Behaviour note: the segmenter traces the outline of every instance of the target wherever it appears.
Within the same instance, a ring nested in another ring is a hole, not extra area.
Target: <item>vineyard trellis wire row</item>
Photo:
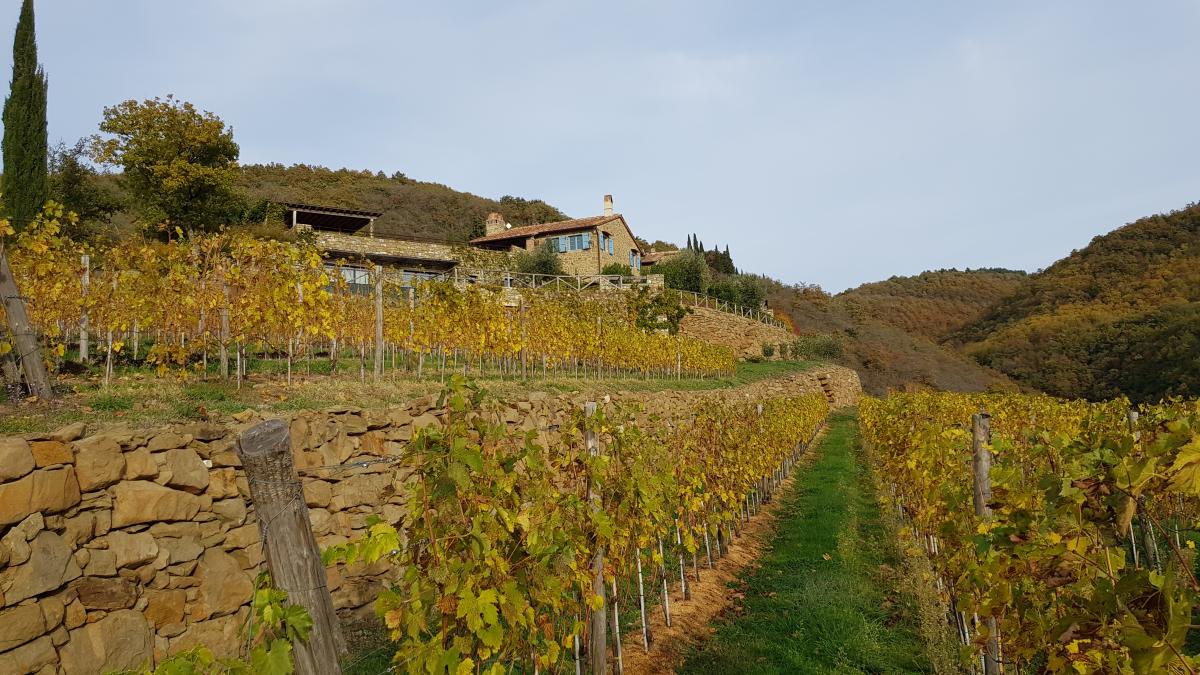
[[[338,273],[329,271],[318,249],[308,243],[257,239],[241,233],[219,233],[165,242],[124,241],[94,252],[62,236],[55,211],[49,211],[16,236],[9,247],[16,277],[26,293],[31,321],[44,338],[51,359],[62,360],[68,343],[79,345],[79,355],[88,357],[98,336],[108,381],[115,357],[126,351],[166,371],[210,372],[209,357],[216,357],[219,374],[245,377],[250,351],[286,361],[289,380],[296,364],[310,366],[315,355],[327,355],[333,370],[347,353],[358,355],[360,377],[366,378],[368,361],[376,380],[387,370],[444,373],[447,367],[525,377],[554,374],[599,377],[709,377],[733,372],[733,351],[682,337],[640,330],[624,294],[523,291],[430,281],[413,284],[377,271],[372,273],[373,298],[362,295]]]
[[[535,435],[509,432],[499,416],[481,402],[460,375],[451,379],[446,427],[425,427],[394,460],[396,473],[405,477],[406,513],[396,525],[373,520],[366,537],[325,551],[326,561],[390,561],[399,574],[375,603],[396,644],[395,667],[406,672],[608,672],[622,672],[622,632],[640,626],[642,649],[652,645],[647,612],[662,611],[669,626],[673,591],[686,598],[699,575],[725,553],[730,541],[781,485],[819,429],[829,407],[821,395],[747,402],[714,399],[696,407],[691,415],[668,421],[642,416],[622,407],[576,412],[573,423],[563,427],[561,441],[539,444]]]
[[[1193,569],[1200,487],[1200,403],[1174,400],[1132,411],[1125,399],[1095,404],[1040,396],[941,394],[922,393],[861,402],[863,432],[882,474],[890,480],[885,498],[897,512],[913,550],[930,558],[936,588],[949,608],[948,620],[980,672],[1028,671],[1071,672],[1196,672],[1196,658],[1182,653],[1200,591]]]

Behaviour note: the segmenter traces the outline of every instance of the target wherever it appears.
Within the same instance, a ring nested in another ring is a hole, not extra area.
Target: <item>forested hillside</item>
[[[956,391],[1014,390],[1015,385],[1003,375],[982,366],[958,352],[917,334],[910,333],[894,324],[880,320],[862,311],[854,311],[841,296],[832,297],[819,289],[784,285],[768,282],[768,302],[772,308],[787,315],[801,334],[822,333],[836,336],[842,347],[838,363],[854,369],[859,373],[864,389],[879,396],[889,389],[915,386]]]
[[[398,172],[389,177],[381,173],[298,165],[287,167],[278,164],[242,166],[238,185],[251,200],[290,201],[377,211],[384,213],[375,223],[376,233],[410,235],[459,241],[483,234],[482,228],[488,212],[501,212],[513,226],[563,220],[568,216],[542,201],[506,196],[496,200],[458,191],[441,184],[413,180]]]
[[[542,201],[509,196],[491,199],[453,189],[442,184],[413,180],[399,173],[390,176],[365,170],[331,169],[317,166],[268,164],[236,167],[232,190],[226,195],[219,223],[231,228],[257,227],[265,220],[278,219],[279,208],[271,209],[271,203],[296,202],[383,212],[375,224],[376,233],[414,236],[451,241],[462,241],[481,234],[488,212],[501,212],[513,226],[566,219],[567,215]],[[120,172],[98,173],[86,163],[82,144],[73,148],[57,147],[51,157],[51,196],[80,215],[80,222],[68,233],[80,239],[118,239],[138,230],[139,208]]]
[[[957,270],[951,269],[924,272],[918,275],[905,277],[895,276],[886,280],[864,284],[836,295],[836,300],[853,316],[874,319],[897,327],[909,333],[933,340],[939,340],[981,317],[987,309],[1016,290],[1029,277],[1025,272],[1001,269]]]
[[[1101,399],[1124,394],[1140,402],[1170,395],[1196,396],[1200,391],[1200,204],[1176,211],[1148,217],[1096,238],[1085,248],[1075,252],[1036,275],[986,313],[951,337],[980,363],[1001,370],[1021,382],[1059,396]]]

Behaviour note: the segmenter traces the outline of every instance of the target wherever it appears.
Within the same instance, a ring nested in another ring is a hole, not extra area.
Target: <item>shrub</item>
[[[516,253],[514,261],[516,271],[527,274],[556,275],[563,275],[564,273],[560,257],[552,244],[552,240],[547,239],[534,250]]]
[[[761,346],[763,357],[770,358],[774,356],[775,352],[775,346],[770,343],[763,343]]]
[[[634,293],[629,295],[628,306],[636,326],[650,332],[664,330],[671,335],[678,334],[682,318],[692,311],[683,306],[677,294],[662,291],[654,292],[642,285]]]
[[[792,357],[817,360],[835,360],[842,357],[844,353],[843,345],[837,335],[830,334],[811,334],[801,336],[792,344]]]
[[[606,275],[611,275],[632,276],[632,269],[628,264],[616,263],[610,263],[601,270],[601,274]]]
[[[778,343],[778,351],[781,359],[787,359],[789,347],[788,343]]]
[[[757,308],[761,307],[765,298],[765,291],[759,278],[751,275],[736,275],[721,279],[710,284],[707,294],[718,299],[748,308]]]
[[[685,251],[660,262],[654,267],[655,271],[664,275],[664,283],[670,288],[703,294],[707,292],[710,279],[710,272],[704,254],[694,251]]]

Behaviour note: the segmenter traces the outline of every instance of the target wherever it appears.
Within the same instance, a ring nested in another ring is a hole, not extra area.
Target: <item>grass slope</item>
[[[798,489],[783,497],[776,537],[760,568],[747,579],[742,614],[717,627],[716,634],[686,660],[679,673],[885,673],[930,672],[913,599],[888,593],[882,571],[898,564],[885,543],[890,535],[883,528],[867,469],[862,461],[855,416],[843,413],[833,418],[831,429],[818,448],[819,458],[799,479]]]
[[[193,379],[185,381],[155,377],[150,369],[137,366],[122,367],[106,389],[98,370],[79,376],[59,376],[54,383],[61,397],[51,405],[30,406],[8,400],[0,387],[0,435],[47,432],[77,421],[87,421],[91,433],[108,426],[123,425],[136,428],[203,419],[212,415],[227,415],[251,408],[271,414],[301,409],[318,409],[342,403],[367,408],[399,405],[417,397],[438,393],[444,386],[438,372],[432,369],[420,380],[414,374],[385,371],[385,383],[371,384],[372,363],[366,362],[366,382],[360,382],[357,359],[343,359],[340,374],[329,376],[327,359],[313,361],[310,374],[307,362],[296,366],[296,382],[289,387],[282,376],[286,366],[278,360],[250,360],[251,378],[239,390],[234,382],[218,380],[211,372],[208,380]],[[704,379],[586,379],[563,376],[525,380],[469,373],[481,386],[501,397],[530,391],[604,393],[631,391],[702,390],[738,387],[765,379],[784,377],[818,366],[813,361],[774,361],[759,363],[739,363],[734,376]]]

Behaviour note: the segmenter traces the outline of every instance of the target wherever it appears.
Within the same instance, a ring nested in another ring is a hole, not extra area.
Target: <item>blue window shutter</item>
[[[591,248],[591,238],[590,233],[583,233],[583,244],[582,248],[586,250]]]
[[[567,240],[566,236],[559,236],[558,239],[558,252],[563,253],[567,251]]]
[[[609,236],[608,243],[608,253],[611,255],[615,254],[614,253],[614,243],[613,239]]]

